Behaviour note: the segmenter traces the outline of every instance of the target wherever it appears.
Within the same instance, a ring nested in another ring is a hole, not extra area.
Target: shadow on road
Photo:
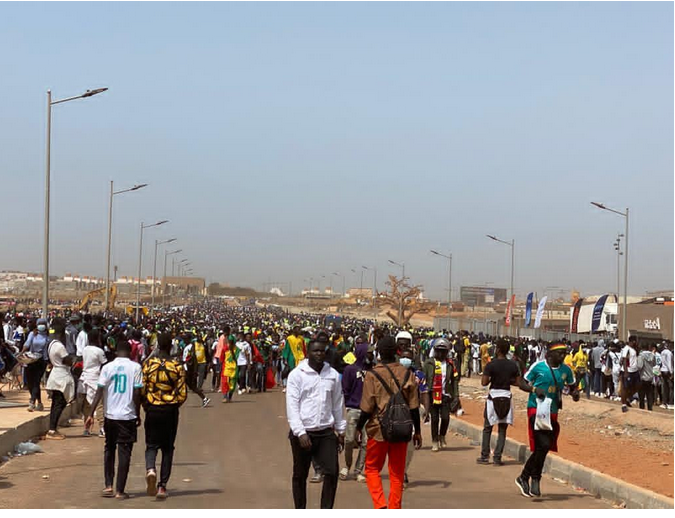
[[[171,496],[183,496],[200,495],[217,494],[221,494],[224,492],[219,489],[206,489],[202,490],[175,490],[170,493]]]
[[[588,498],[593,496],[588,494],[578,493],[580,494],[546,494],[539,498],[533,498],[532,501],[535,502],[558,501],[564,501],[568,500],[572,498]]]
[[[420,487],[439,486],[443,488],[448,488],[452,483],[448,481],[436,480],[420,480],[418,481],[413,481],[408,484],[408,488]]]

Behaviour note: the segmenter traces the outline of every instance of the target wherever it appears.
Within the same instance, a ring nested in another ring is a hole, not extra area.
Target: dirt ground
[[[587,400],[583,397],[577,404],[571,398],[565,397],[564,407],[559,416],[561,427],[558,456],[667,496],[673,498],[673,413],[644,411],[632,409],[624,415],[619,405],[596,400]],[[462,404],[465,414],[460,419],[482,427],[486,390],[480,387],[479,378],[462,379],[460,387]],[[508,436],[523,443],[528,443],[525,415],[528,395],[515,389],[515,426],[509,427]]]

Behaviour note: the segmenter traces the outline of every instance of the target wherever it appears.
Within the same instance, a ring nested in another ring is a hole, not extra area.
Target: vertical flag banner
[[[591,332],[596,332],[600,326],[600,323],[605,303],[609,295],[604,295],[599,298],[595,305],[593,310],[592,321]]]
[[[540,327],[541,321],[544,311],[547,299],[547,296],[544,296],[540,301],[538,307],[535,319],[534,327],[535,329]]]
[[[515,295],[514,293],[509,301],[508,305],[507,305],[505,321],[505,326],[508,327],[510,326],[512,312],[515,300]]]
[[[571,326],[570,331],[572,333],[577,333],[578,327],[578,320],[581,307],[584,299],[580,297],[575,304],[573,310]]]
[[[526,305],[525,326],[525,327],[529,327],[531,320],[532,307],[533,297],[533,292],[530,292],[527,297]]]

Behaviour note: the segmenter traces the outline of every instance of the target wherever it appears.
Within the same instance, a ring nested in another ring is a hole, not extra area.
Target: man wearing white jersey
[[[137,428],[140,424],[140,408],[142,381],[141,365],[130,360],[131,347],[127,341],[123,340],[117,343],[117,356],[115,360],[103,366],[99,377],[97,390],[90,414],[87,418],[85,426],[89,429],[93,423],[93,414],[105,391],[105,415],[104,428],[105,432],[104,467],[105,486],[102,496],[124,499],[128,498],[125,489],[133,446],[137,438]],[[115,469],[115,450],[119,451],[119,462],[116,489],[113,494],[113,481]]]

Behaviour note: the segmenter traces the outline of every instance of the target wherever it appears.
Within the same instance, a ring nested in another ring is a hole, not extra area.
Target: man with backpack
[[[377,347],[382,362],[366,373],[360,407],[361,413],[357,427],[357,441],[361,442],[361,428],[366,424],[367,439],[365,472],[367,486],[376,509],[387,508],[400,509],[401,505],[404,481],[407,448],[412,434],[415,447],[420,450],[422,443],[420,425],[419,402],[418,390],[415,379],[410,370],[396,361],[398,347],[391,335],[378,340]],[[390,492],[388,502],[385,498],[380,473],[388,456]]]

